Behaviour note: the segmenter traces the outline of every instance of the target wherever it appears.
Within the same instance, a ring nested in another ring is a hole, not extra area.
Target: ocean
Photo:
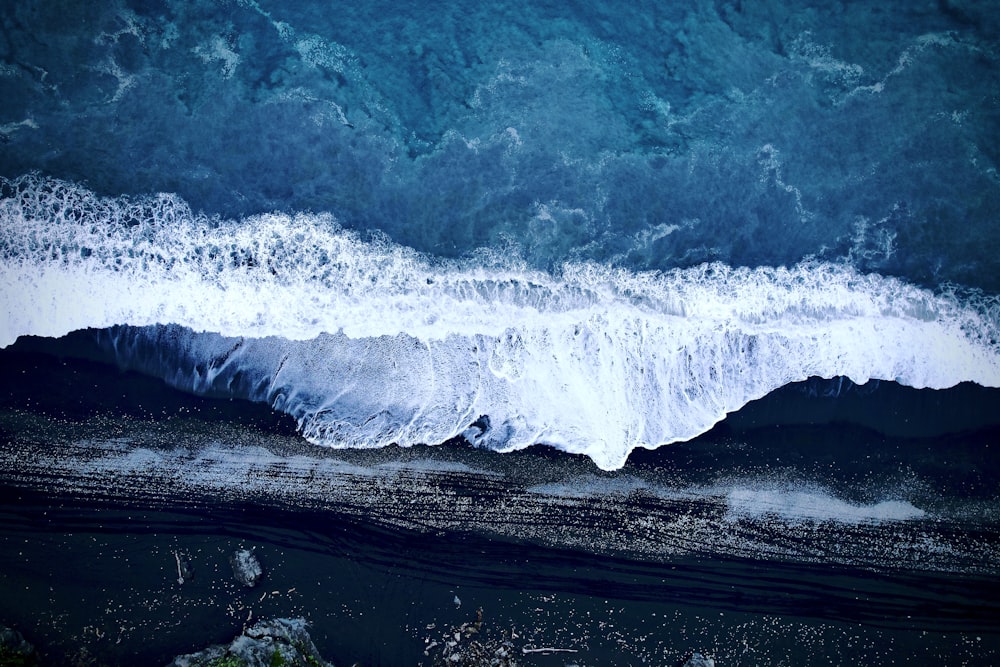
[[[1000,486],[1000,175],[1000,12],[989,3],[545,2],[348,3],[166,0],[143,2],[13,2],[0,9],[0,621],[23,632],[49,664],[155,664],[233,637],[254,618],[304,616],[317,647],[335,664],[434,664],[451,630],[482,616],[483,642],[509,645],[522,665],[680,665],[695,651],[724,664],[990,663],[1000,654]],[[258,588],[242,590],[227,572],[226,554],[242,546],[258,553],[266,573]],[[183,556],[195,577],[177,577]]]

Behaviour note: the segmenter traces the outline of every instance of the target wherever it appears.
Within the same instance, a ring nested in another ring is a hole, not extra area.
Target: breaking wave
[[[327,214],[267,214],[235,221],[197,215],[175,195],[104,199],[75,184],[30,175],[0,183],[0,280],[4,285],[0,345],[7,346],[21,335],[58,336],[83,328],[105,329],[98,336],[122,366],[150,373],[186,390],[261,400],[296,417],[306,438],[325,445],[359,447],[442,442],[458,436],[502,452],[541,443],[588,456],[602,469],[620,468],[634,447],[650,448],[702,434],[727,414],[785,384],[815,376],[845,376],[859,384],[876,377],[915,387],[943,388],[965,381],[1000,387],[999,310],[995,299],[922,289],[893,278],[859,272],[843,264],[804,262],[792,267],[737,268],[715,263],[676,271],[640,273],[593,263],[564,264],[556,274],[530,270],[514,256],[490,249],[460,260],[435,259],[373,235],[365,237],[343,229]]]

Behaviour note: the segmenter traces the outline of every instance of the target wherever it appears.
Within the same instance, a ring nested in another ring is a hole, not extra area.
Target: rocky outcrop
[[[703,656],[700,652],[693,652],[682,665],[682,667],[715,667],[715,661],[711,658]]]
[[[5,626],[0,625],[0,665],[32,666],[37,664],[37,657],[33,646],[25,640],[21,633]]]
[[[253,552],[247,549],[239,549],[230,556],[230,561],[236,580],[247,587],[252,587],[256,585],[262,576],[263,572],[260,562],[256,557]]]
[[[330,663],[321,658],[307,631],[307,622],[303,619],[276,619],[267,621],[261,621],[248,628],[228,645],[215,645],[198,652],[176,657],[167,667],[271,667],[279,665],[307,665],[311,667],[334,667]]]

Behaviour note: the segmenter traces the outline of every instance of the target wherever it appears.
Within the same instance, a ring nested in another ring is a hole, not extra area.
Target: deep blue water
[[[398,3],[267,3],[235,2],[15,3],[4,11],[2,92],[3,176],[11,178],[33,171],[83,184],[102,195],[176,193],[194,209],[231,218],[275,210],[330,212],[348,229],[383,231],[397,242],[434,255],[459,256],[484,246],[516,246],[529,265],[550,269],[567,260],[592,259],[634,269],[668,269],[713,261],[749,266],[791,264],[812,256],[902,276],[932,287],[945,280],[997,289],[998,117],[997,15],[988,3],[628,3]]]
[[[616,491],[594,491],[590,474],[630,487],[635,470],[685,468],[673,442],[725,449],[697,477],[676,483],[695,498],[723,499],[729,513],[762,503],[783,521],[886,522],[893,555],[877,557],[863,535],[840,536],[861,566],[913,568],[902,534],[942,572],[990,571],[997,530],[993,441],[1000,383],[1000,12],[989,2],[542,2],[171,2],[9,2],[0,7],[0,351],[14,369],[29,352],[65,362],[68,384],[78,363],[102,363],[108,376],[131,370],[190,394],[233,400],[236,407],[212,420],[244,429],[249,401],[289,417],[309,444],[403,456],[395,446],[468,445],[511,463],[536,444],[565,452],[566,480],[544,479],[545,497],[620,499]],[[38,405],[46,391],[7,372],[9,454],[33,437],[26,413],[63,423]],[[62,441],[112,448],[125,480],[132,474],[105,422],[93,433],[73,420]],[[976,538],[923,542],[900,528],[943,522],[960,535],[973,515]],[[812,558],[822,550],[803,528],[801,554],[775,530],[774,560]],[[788,451],[734,470],[740,450],[777,445]],[[900,463],[890,454],[868,473],[857,451],[922,452]],[[133,420],[136,384],[124,381],[118,402],[123,423]],[[75,488],[89,459],[81,453],[53,488]],[[981,560],[938,561],[942,541]],[[728,557],[744,548],[710,541],[699,553]],[[32,477],[16,465],[3,483],[17,487]],[[982,477],[969,482],[962,471],[975,460],[984,461]],[[160,412],[180,401],[168,392],[152,401]],[[55,393],[70,412],[82,390]],[[758,557],[768,539],[751,530]]]

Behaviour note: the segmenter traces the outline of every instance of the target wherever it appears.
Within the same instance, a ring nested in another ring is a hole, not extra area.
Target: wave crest
[[[781,386],[810,376],[891,379],[911,386],[943,388],[965,381],[1000,387],[997,305],[992,301],[931,292],[893,279],[829,263],[805,263],[789,268],[737,268],[716,264],[667,272],[638,273],[592,263],[566,264],[558,275],[527,270],[516,261],[486,251],[465,261],[437,260],[379,238],[364,239],[339,227],[330,215],[272,213],[238,221],[202,217],[173,195],[105,199],[69,183],[28,176],[2,183],[0,254],[4,346],[25,334],[56,336],[81,328],[132,325],[103,334],[120,364],[160,376],[179,388],[262,400],[297,417],[306,437],[325,444],[358,447],[441,442],[459,435],[497,450],[511,450],[539,443],[590,456],[601,468],[620,468],[631,450],[695,437],[731,412]]]

